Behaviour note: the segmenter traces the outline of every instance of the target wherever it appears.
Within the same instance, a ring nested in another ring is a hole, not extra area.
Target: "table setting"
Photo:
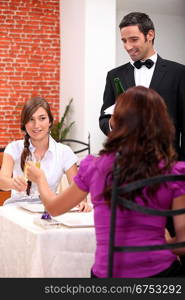
[[[0,251],[1,255],[0,266],[0,278],[6,277],[21,277],[26,278],[35,277],[86,278],[90,276],[90,270],[94,260],[95,248],[96,243],[95,238],[94,222],[93,217],[93,211],[85,213],[74,210],[53,218],[49,220],[41,218],[45,210],[42,203],[36,203],[22,202],[17,205],[7,205],[0,208]]]

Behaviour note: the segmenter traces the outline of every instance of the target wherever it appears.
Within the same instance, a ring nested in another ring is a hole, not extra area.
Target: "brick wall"
[[[17,139],[22,138],[22,134],[19,128],[20,124],[20,112],[25,101],[34,95],[39,95],[44,97],[50,103],[55,119],[58,119],[59,109],[59,75],[60,53],[59,18],[59,0],[0,0],[0,148],[6,146],[8,142]]]

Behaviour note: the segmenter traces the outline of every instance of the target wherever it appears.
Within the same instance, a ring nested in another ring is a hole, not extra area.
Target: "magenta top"
[[[109,228],[110,224],[110,207],[106,204],[102,194],[107,173],[112,169],[114,158],[113,154],[97,157],[89,155],[82,161],[77,175],[74,180],[78,187],[84,191],[90,192],[94,210],[94,217],[96,237],[96,247],[95,260],[92,269],[94,274],[98,277],[107,277],[108,255]],[[117,214],[117,219],[116,242],[117,246],[152,245],[165,243],[164,233],[166,222],[166,217],[148,215],[126,209],[122,210],[118,209]],[[169,250],[161,250],[157,251],[115,253],[113,277],[137,278],[144,277],[150,277],[166,269],[176,260],[176,256]],[[183,181],[177,182],[168,182],[166,187],[163,183],[154,198],[149,198],[146,196],[148,202],[148,206],[157,209],[170,209],[173,198],[185,194],[185,185]],[[185,174],[185,162],[177,162],[172,169],[171,174]],[[137,197],[135,201],[141,205],[146,205],[140,197]]]

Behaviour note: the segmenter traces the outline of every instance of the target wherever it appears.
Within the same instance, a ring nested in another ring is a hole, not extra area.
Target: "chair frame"
[[[62,139],[61,143],[62,141],[62,143],[65,142],[72,142],[80,144],[86,146],[86,147],[79,150],[74,151],[75,154],[77,154],[85,151],[88,150],[88,154],[90,154],[91,150],[90,145],[90,134],[88,134],[88,143],[83,142],[75,139]]]
[[[108,264],[108,277],[113,277],[113,273],[114,253],[117,252],[130,252],[151,251],[168,249],[172,249],[176,248],[185,247],[185,241],[176,243],[168,244],[155,245],[137,246],[115,246],[116,214],[116,208],[120,205],[127,209],[132,210],[138,211],[146,214],[158,216],[173,216],[181,214],[185,214],[185,209],[171,210],[159,210],[143,206],[136,203],[123,197],[123,193],[127,193],[150,185],[172,181],[185,181],[185,175],[163,175],[155,176],[151,178],[139,180],[128,184],[124,186],[119,186],[118,182],[119,178],[119,168],[117,162],[117,157],[116,159],[113,175],[113,182],[111,200],[111,209],[110,228],[109,241]]]

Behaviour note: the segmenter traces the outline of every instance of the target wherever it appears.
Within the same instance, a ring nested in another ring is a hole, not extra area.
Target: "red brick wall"
[[[17,139],[22,138],[22,134],[19,128],[20,124],[20,112],[25,101],[34,95],[38,95],[42,96],[50,103],[55,119],[58,119],[59,109],[59,84],[60,50],[59,19],[59,0],[0,0],[0,148],[6,146],[8,142]]]

